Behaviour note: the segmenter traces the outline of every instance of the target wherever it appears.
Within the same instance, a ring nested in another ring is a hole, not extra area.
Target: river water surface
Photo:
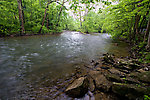
[[[35,97],[44,99],[45,98],[50,98],[51,96],[49,91],[54,90],[55,87],[53,83],[55,80],[60,79],[69,75],[73,73],[76,66],[79,66],[84,64],[88,64],[92,59],[96,59],[100,57],[104,53],[112,53],[118,56],[128,56],[128,46],[124,43],[120,43],[116,46],[108,34],[100,34],[96,33],[92,35],[86,34],[81,34],[78,32],[74,32],[66,31],[59,35],[30,36],[6,38],[1,38],[0,41],[0,99],[4,100],[8,99],[12,100],[13,99],[36,99]],[[53,84],[53,88],[49,87]],[[43,95],[38,96],[38,93]],[[45,93],[42,91],[46,91]]]

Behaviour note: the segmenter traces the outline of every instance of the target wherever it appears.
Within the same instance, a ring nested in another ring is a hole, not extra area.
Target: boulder
[[[149,83],[150,85],[150,71],[148,71],[146,72],[139,73],[135,72],[130,74],[130,77],[133,77],[137,79],[142,82]]]
[[[143,97],[146,93],[146,95],[150,94],[150,88],[148,87],[139,86],[131,84],[117,83],[113,82],[112,88],[112,92],[113,92],[121,96],[124,96],[130,99],[134,99],[134,100],[140,97]]]
[[[66,94],[71,97],[76,98],[84,96],[88,91],[89,83],[88,79],[85,77],[81,77],[77,79],[73,82],[73,83],[69,85],[67,89],[65,91]]]
[[[107,74],[106,77],[109,81],[113,82],[117,82],[121,83],[125,81],[117,75],[113,74]]]
[[[104,75],[100,74],[98,74],[95,78],[94,76],[95,84],[96,84],[96,88],[100,90],[101,91],[108,92],[110,89],[112,84],[110,84],[112,83],[108,81]]]

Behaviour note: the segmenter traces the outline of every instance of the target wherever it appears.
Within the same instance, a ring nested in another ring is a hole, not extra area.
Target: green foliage
[[[87,33],[92,32],[102,32],[107,31],[107,32],[112,34],[112,36],[117,37],[125,38],[129,40],[133,40],[137,41],[139,40],[138,36],[135,36],[135,26],[136,16],[139,15],[140,19],[138,25],[141,29],[145,29],[147,25],[148,18],[150,14],[146,14],[149,10],[149,4],[150,4],[149,0],[140,0],[142,1],[136,0],[111,0],[114,1],[118,1],[118,3],[114,5],[110,5],[113,3],[106,0],[67,0],[70,4],[69,8],[73,10],[77,13],[82,7],[80,4],[86,4],[86,9],[88,9],[88,14],[84,16],[83,15],[82,27],[79,27],[80,23],[77,18],[77,20],[76,20],[67,13],[67,8],[64,6],[62,7],[62,1],[60,0],[59,3],[53,2],[48,5],[47,14],[42,31],[43,33],[54,32],[60,32],[65,29],[66,30],[80,30]],[[22,0],[22,9],[24,21],[24,26],[26,31],[30,31],[34,33],[37,33],[42,25],[42,23],[44,16],[45,9],[49,0]],[[0,3],[0,34],[3,35],[8,35],[15,34],[20,32],[20,24],[18,10],[18,5],[17,0],[1,0]],[[98,2],[102,2],[108,8],[104,9],[100,8],[98,12],[94,12],[90,10],[94,9],[98,9],[95,7],[90,5],[92,4],[96,4]],[[145,18],[146,15],[146,18],[142,25],[142,18]]]
[[[103,13],[101,14],[96,13],[92,11],[91,11],[84,17],[84,21],[82,23],[82,27],[81,27],[83,32],[89,33],[94,32],[101,32],[102,27],[105,15]]]
[[[145,63],[150,63],[150,53],[147,53],[145,57]]]
[[[56,32],[60,32],[64,29],[66,29],[65,25],[66,26],[69,25],[68,29],[73,30],[77,30],[78,26],[77,24],[76,26],[76,21],[73,20],[66,12],[65,6],[64,8],[63,6],[62,11],[59,19],[60,8],[61,10],[62,5],[59,5],[62,3],[60,0],[60,4],[56,3],[57,2],[50,3],[48,7],[46,17],[43,28],[42,29],[42,33]],[[38,33],[42,25],[43,17],[44,19],[44,14],[47,2],[49,1],[45,0],[40,0],[40,3],[39,0],[22,0],[22,7],[24,23],[24,26],[26,33]],[[18,6],[17,0],[4,0],[0,1],[0,35],[4,35],[2,36],[14,34],[19,34],[21,28],[19,19]],[[47,27],[48,24],[48,29]]]
[[[106,15],[105,21],[103,27],[103,29],[112,34],[112,36],[117,37],[121,37],[126,38],[131,40],[132,38],[132,36],[135,31],[134,29],[135,25],[136,16],[137,14],[142,17],[146,15],[146,14],[149,10],[148,6],[149,4],[148,0],[143,0],[142,2],[138,2],[137,0],[136,1],[132,0],[120,0],[120,2],[119,3],[115,5],[111,5],[106,9],[104,11]],[[142,25],[143,29],[145,27],[146,29],[146,24],[142,24],[143,26]],[[140,6],[140,7],[137,6],[141,5]],[[142,20],[143,19],[139,20],[142,21]],[[140,27],[140,22],[139,25]],[[147,15],[146,17],[148,17]],[[133,37],[134,39],[134,36]]]
[[[150,100],[150,97],[148,95],[144,95],[144,100]]]
[[[16,12],[17,7],[17,3],[14,1],[7,0],[3,1],[4,0],[0,1],[0,31],[1,35],[6,35],[12,33],[17,32],[19,27],[19,23],[17,19],[16,21],[18,13],[19,12]]]

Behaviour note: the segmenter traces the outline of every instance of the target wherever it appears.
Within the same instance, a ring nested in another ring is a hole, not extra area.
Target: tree
[[[22,0],[17,0],[18,4],[19,17],[21,29],[21,35],[23,35],[25,33],[24,24],[23,14],[22,11],[23,13],[22,8]]]
[[[47,12],[46,14],[48,7],[48,5],[54,1],[50,1],[52,2],[48,2],[46,8],[45,7],[44,17],[42,23],[42,25],[38,33],[41,33],[43,27],[46,17]]]
[[[133,41],[139,39],[137,37],[139,34],[139,30],[142,30],[147,27],[146,26],[142,21],[144,19],[140,19],[146,17],[145,19],[150,15],[146,13],[149,11],[149,1],[147,0],[135,0],[137,1],[129,0],[119,0],[121,1],[117,3],[119,4],[114,5],[110,5],[105,11],[106,15],[105,21],[103,27],[103,29],[108,30],[106,31],[113,34],[111,35],[118,37],[127,38],[129,40]],[[138,41],[135,42],[138,43]],[[142,29],[139,28],[141,27]],[[141,26],[140,24],[141,22]]]
[[[145,34],[145,36],[144,41],[146,37],[148,33],[149,33],[147,45],[147,48],[150,48],[150,18],[149,16],[149,20],[147,24],[147,28]]]

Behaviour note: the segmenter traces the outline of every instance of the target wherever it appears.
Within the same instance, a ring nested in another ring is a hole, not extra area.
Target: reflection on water
[[[37,95],[36,91],[40,92],[41,90],[39,89],[46,89],[43,91],[50,91],[54,89],[47,88],[46,86],[41,84],[46,84],[50,86],[53,83],[49,83],[57,79],[68,75],[74,72],[74,68],[77,66],[88,63],[90,60],[98,58],[101,55],[106,52],[113,53],[119,56],[124,56],[128,55],[127,46],[126,44],[122,43],[117,46],[113,44],[111,38],[110,40],[110,35],[106,34],[101,34],[87,35],[81,34],[78,32],[72,32],[66,31],[60,35],[46,36],[41,36],[21,37],[17,37],[5,39],[0,39],[0,99],[18,99],[23,98],[28,99],[26,98],[34,99],[33,97],[34,92],[36,96]],[[28,94],[29,89],[33,93],[32,96],[29,92]],[[49,94],[42,94],[45,98]]]

